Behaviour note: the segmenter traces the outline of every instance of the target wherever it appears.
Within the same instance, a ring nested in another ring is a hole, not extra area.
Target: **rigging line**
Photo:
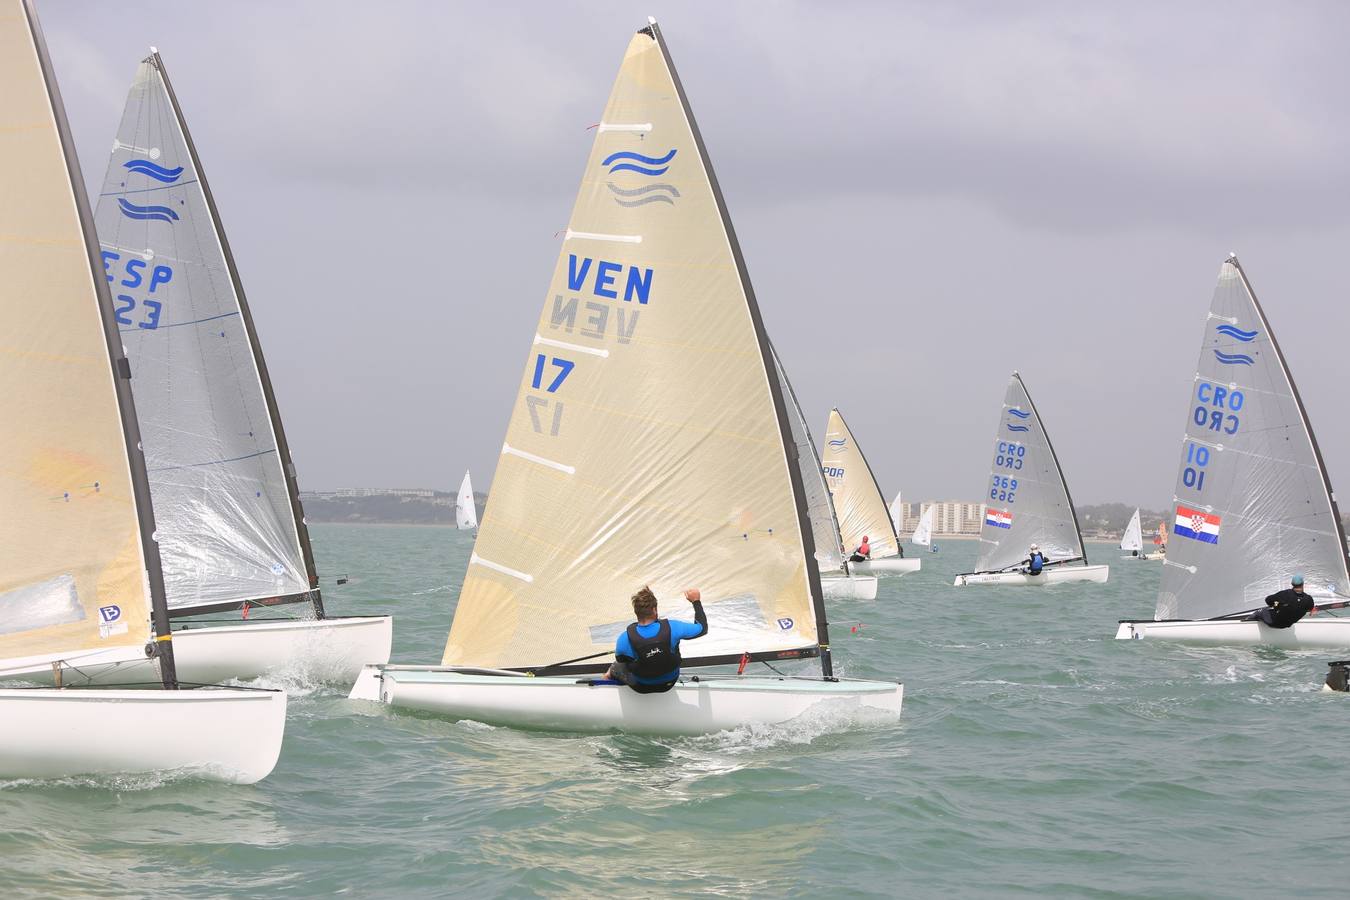
[[[254,458],[274,453],[277,449],[270,449],[227,459],[218,460],[173,466],[151,468],[147,471],[157,472],[196,468],[217,465]]]
[[[144,331],[153,331],[166,330],[170,328],[180,327],[208,322],[240,315],[239,311],[234,311],[187,322],[175,323],[160,326],[154,329],[143,329],[139,328],[125,329],[120,329],[118,333],[140,333]]]
[[[191,180],[183,181],[141,189],[116,191],[105,192],[98,195],[100,197],[112,197],[143,193],[161,190],[167,190],[197,183],[195,178]]]

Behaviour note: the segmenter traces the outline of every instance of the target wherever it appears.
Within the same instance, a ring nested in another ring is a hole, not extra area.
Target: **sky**
[[[466,467],[487,488],[597,122],[632,32],[657,16],[718,174],[767,327],[819,439],[830,407],[840,407],[889,498],[974,499],[980,495],[1009,372],[1022,372],[1079,503],[1118,501],[1162,509],[1170,502],[1200,339],[1220,262],[1237,251],[1296,377],[1334,483],[1350,484],[1350,430],[1342,362],[1350,310],[1341,270],[1350,238],[1349,4],[1330,3],[778,2],[317,2],[242,0],[227,3],[37,1],[87,183],[96,194],[135,68],[151,44],[160,49],[207,172],[252,309],[303,488],[456,486]]]

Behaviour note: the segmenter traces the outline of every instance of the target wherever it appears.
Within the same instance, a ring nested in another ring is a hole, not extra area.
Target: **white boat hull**
[[[314,682],[353,683],[365,665],[388,663],[392,646],[392,617],[388,616],[242,621],[237,624],[198,627],[184,626],[173,631],[174,656],[178,681],[191,684],[213,684],[234,680],[251,680],[266,676],[292,676]],[[157,668],[149,659],[107,665],[91,658],[61,672],[64,686],[152,682],[160,680]],[[50,666],[30,671],[7,671],[3,677],[46,684],[53,683]]]
[[[876,600],[878,588],[878,580],[874,577],[825,577],[821,578],[824,599],[841,600],[849,599],[856,600]]]
[[[897,556],[892,556],[875,559],[848,563],[849,571],[853,574],[863,576],[900,576],[919,571],[921,567],[921,560],[917,558],[904,558]]]
[[[961,574],[956,576],[953,582],[954,586],[982,585],[1018,585],[1041,586],[1074,582],[1107,583],[1109,574],[1109,565],[1090,565],[1086,566],[1061,566],[1044,569],[1040,575],[1034,576],[1020,572],[978,573]]]
[[[1121,622],[1115,638],[1122,640],[1139,639],[1164,640],[1216,646],[1270,646],[1285,649],[1350,649],[1350,617],[1329,616],[1306,618],[1285,629],[1276,629],[1259,622],[1234,620],[1204,621],[1155,621]]]
[[[683,681],[665,694],[641,694],[621,685],[577,683],[576,677],[521,677],[470,673],[438,667],[369,667],[362,672],[349,698],[498,725],[541,730],[592,733],[617,731],[658,735],[703,735],[750,725],[770,725],[788,721],[819,705],[900,716],[904,686],[888,682],[731,677]]]
[[[1154,552],[1155,553],[1142,554],[1138,556],[1128,555],[1123,555],[1119,558],[1123,560],[1144,561],[1159,561],[1165,559],[1165,554]]]
[[[85,775],[173,774],[241,784],[253,784],[270,774],[278,760],[283,736],[288,697],[281,691],[210,689],[169,691],[34,688],[0,690],[0,778],[61,778]]]

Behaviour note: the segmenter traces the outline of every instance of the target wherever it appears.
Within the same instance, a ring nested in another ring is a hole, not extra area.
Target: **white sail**
[[[1129,552],[1142,551],[1143,543],[1140,516],[1140,510],[1136,508],[1125,530],[1119,545],[1121,550]]]
[[[904,519],[904,513],[902,505],[902,492],[898,491],[891,503],[889,507],[889,512],[893,528],[898,535],[903,531]]]
[[[899,540],[883,495],[861,450],[837,408],[832,409],[827,424],[822,464],[839,519],[840,529],[846,549],[851,552],[860,544],[864,535],[869,538],[872,559],[877,559],[897,555],[899,551]]]
[[[458,492],[456,507],[456,517],[458,530],[470,530],[478,527],[478,520],[470,474],[467,469]]]
[[[985,519],[981,529],[981,549],[976,568],[983,573],[1008,568],[1027,558],[1030,545],[1035,542],[1050,561],[1086,558],[1071,498],[1055,453],[1040,417],[1018,372],[1012,373],[996,431],[990,477],[985,484]]]
[[[931,544],[932,524],[934,507],[930,504],[922,513],[918,524],[912,536],[912,542],[917,545],[927,546]]]
[[[0,13],[0,251],[0,301],[5,311],[0,335],[0,563],[0,669],[98,654],[103,660],[144,658],[143,649],[154,634],[151,622],[153,592],[162,590],[143,460],[139,456],[128,372],[118,341],[80,175],[55,87],[24,3],[7,1]]]
[[[202,171],[157,53],[142,61],[128,96],[96,211],[103,266],[114,299],[119,335],[133,367],[135,397],[153,495],[169,606],[183,614],[233,607],[249,601],[310,598],[313,567],[293,476],[287,479],[288,456],[249,311]]]
[[[1308,591],[1317,596],[1350,598],[1345,536],[1328,477],[1302,402],[1268,322],[1236,257],[1223,262],[1207,318],[1196,373],[1189,392],[1186,433],[1181,449],[1175,493],[1175,516],[1157,602],[1157,619],[1202,619],[1261,607],[1265,596],[1289,585],[1291,574],[1304,574]]]
[[[742,652],[773,657],[815,655],[826,638],[820,589],[800,477],[792,458],[786,407],[774,377],[769,347],[720,193],[669,58],[650,27],[633,36],[599,126],[529,354],[443,658],[444,663],[518,669],[610,654],[619,631],[632,619],[631,594],[649,584],[661,599],[663,614],[688,616],[681,589],[700,587],[710,621],[710,634],[684,649],[686,666],[739,659]]]

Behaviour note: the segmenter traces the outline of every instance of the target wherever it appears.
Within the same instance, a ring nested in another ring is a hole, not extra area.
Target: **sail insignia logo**
[[[99,607],[99,614],[101,623],[106,624],[110,624],[117,621],[121,618],[121,611],[119,606],[113,605],[108,606]]]
[[[609,175],[630,172],[648,178],[657,178],[669,171],[670,165],[678,151],[673,148],[662,156],[650,156],[631,151],[617,151],[604,158],[602,164]],[[616,204],[628,208],[654,203],[662,203],[673,206],[681,194],[674,185],[663,182],[650,183],[630,188],[623,188],[612,182],[606,182]]]
[[[118,198],[119,208],[125,217],[135,220],[142,220],[170,222],[179,220],[179,215],[169,207],[157,205],[140,206],[132,203],[123,198]]]
[[[1242,343],[1252,343],[1261,333],[1257,330],[1247,331],[1239,328],[1234,324],[1223,323],[1215,327],[1216,333],[1221,336],[1235,340]],[[1212,348],[1215,357],[1222,365],[1254,365],[1255,360],[1252,356],[1245,353],[1226,353],[1216,348]]]
[[[173,184],[180,178],[184,170],[182,166],[171,169],[159,165],[148,159],[139,158],[124,162],[123,166],[131,173],[142,174],[166,184]]]
[[[1024,420],[1029,419],[1031,414],[1015,407],[1009,407],[1008,413],[1017,418]],[[1012,432],[1029,432],[1029,426],[1016,424],[1010,421],[1007,425],[1008,430]]]
[[[989,526],[1005,529],[1010,529],[1012,524],[1013,516],[1010,511],[1004,511],[991,509],[986,512],[985,524]]]
[[[1220,516],[1178,505],[1175,516],[1173,531],[1174,535],[1212,544],[1218,545],[1221,522]]]
[[[113,605],[99,607],[99,638],[106,638],[115,635],[128,633],[128,623],[122,620],[122,612],[119,606]]]
[[[827,442],[830,449],[836,452],[843,452],[847,450],[847,439],[838,439],[834,440],[830,440]]]
[[[794,625],[794,620],[789,617],[782,617],[777,620],[777,623],[780,629],[784,631],[791,631]]]

